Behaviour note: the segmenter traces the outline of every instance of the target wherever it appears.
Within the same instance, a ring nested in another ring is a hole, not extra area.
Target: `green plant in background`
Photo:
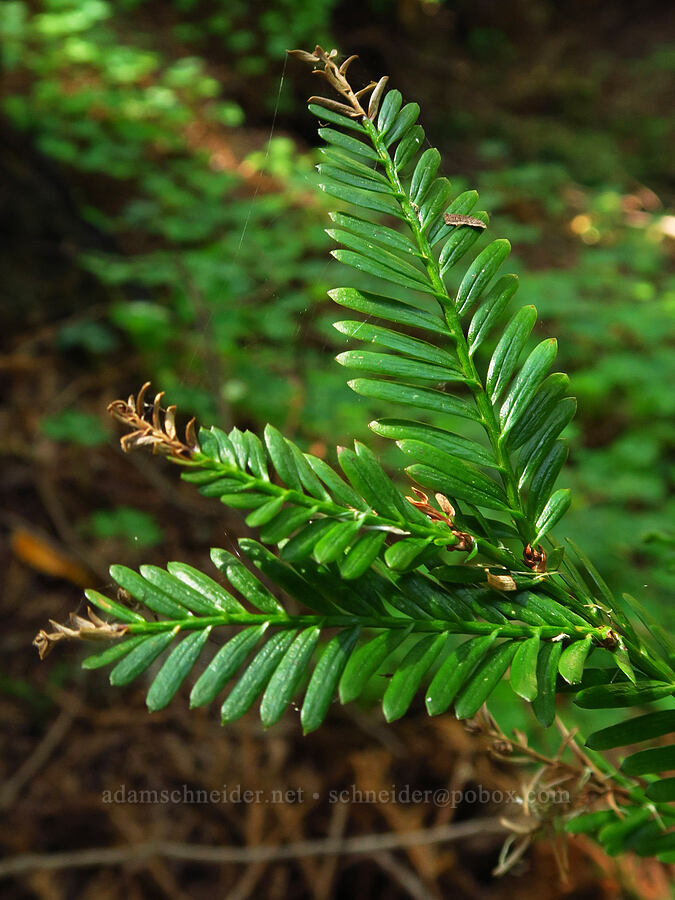
[[[573,760],[548,759],[542,770],[563,778],[569,789],[565,803],[552,799],[523,832],[507,841],[498,871],[504,871],[526,848],[533,834],[565,824],[567,831],[591,833],[610,854],[628,849],[671,862],[675,857],[675,779],[659,775],[675,768],[675,745],[660,741],[675,730],[673,647],[666,633],[632,596],[615,596],[580,547],[559,544],[551,534],[569,507],[570,490],[556,486],[568,449],[561,435],[575,415],[566,375],[552,371],[557,349],[554,339],[532,341],[535,307],[509,308],[519,283],[515,276],[499,274],[511,248],[506,240],[492,240],[461,271],[459,264],[489,224],[474,190],[454,195],[448,180],[437,175],[442,157],[426,143],[416,103],[405,104],[384,78],[355,93],[346,77],[350,59],[340,65],[319,47],[312,53],[293,51],[322,73],[341,99],[310,98],[310,110],[322,120],[322,189],[351,210],[332,213],[335,258],[368,277],[369,291],[350,286],[329,292],[338,305],[359,317],[337,321],[336,329],[359,345],[340,354],[337,361],[357,372],[349,387],[397,415],[370,422],[371,430],[399,446],[414,497],[402,494],[364,443],[338,450],[340,473],[268,425],[262,440],[250,431],[187,428],[184,441],[176,434],[175,407],[162,410],[160,394],[148,405],[145,392],[112,405],[111,412],[132,431],[121,440],[125,449],[147,445],[183,467],[183,478],[230,507],[247,510],[246,523],[261,539],[240,539],[239,550],[212,549],[212,561],[229,586],[183,563],[110,570],[121,591],[117,600],[87,590],[90,603],[113,618],[108,623],[93,614],[35,639],[42,655],[63,636],[112,640],[111,646],[84,661],[86,669],[112,665],[111,683],[127,685],[166,654],[147,692],[148,708],[161,709],[171,701],[203,652],[210,634],[235,629],[199,675],[189,696],[192,707],[210,704],[232,683],[220,710],[223,722],[235,721],[259,699],[261,721],[271,727],[304,688],[300,717],[305,733],[321,726],[336,692],[344,704],[362,696],[378,673],[389,672],[381,703],[388,722],[403,717],[421,686],[430,716],[453,709],[459,719],[478,717],[490,734],[503,736],[495,722],[480,711],[507,675],[514,694],[526,700],[541,726],[553,725],[559,693],[595,716],[583,749],[566,730],[565,745]],[[626,754],[618,769],[606,751],[637,743],[644,748]],[[246,558],[288,598],[283,603],[246,564]],[[398,230],[373,220],[373,212],[400,224]],[[149,611],[147,616],[123,602],[130,596]],[[609,712],[612,724],[597,730],[598,716]]]
[[[3,111],[17,128],[30,132],[39,151],[76,171],[101,177],[102,198],[97,208],[92,203],[82,212],[94,225],[115,237],[120,253],[82,253],[78,261],[108,287],[111,301],[103,319],[64,326],[61,344],[102,352],[115,349],[115,328],[122,331],[143,357],[144,366],[169,389],[175,401],[188,405],[205,418],[241,418],[244,414],[254,422],[295,419],[302,408],[304,429],[319,435],[328,429],[327,407],[337,408],[345,388],[336,375],[322,381],[315,372],[318,355],[303,339],[306,328],[297,327],[301,314],[306,313],[307,329],[327,287],[322,214],[315,192],[307,194],[316,179],[311,157],[290,151],[288,139],[273,138],[264,154],[256,153],[242,163],[232,146],[232,135],[244,120],[240,104],[222,97],[220,85],[199,56],[170,57],[155,36],[140,32],[131,38],[122,28],[132,26],[135,3],[125,4],[126,20],[113,15],[113,5],[103,0],[46,0],[40,13],[32,12],[25,2],[8,2],[0,10],[3,61],[11,76],[2,100]],[[307,369],[306,387],[299,397],[295,373]],[[235,15],[235,10],[222,3],[221,16]],[[119,192],[124,201],[111,203],[108,194]],[[101,212],[105,205],[118,209],[114,214]],[[268,14],[285,14],[283,4]]]

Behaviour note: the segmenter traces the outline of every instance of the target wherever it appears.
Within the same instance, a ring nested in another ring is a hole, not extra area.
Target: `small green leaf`
[[[366,448],[356,441],[357,453],[345,448],[340,448],[338,455],[339,463],[345,474],[358,493],[381,515],[394,520],[402,520],[403,516],[401,510],[406,501],[401,497],[399,501],[396,495],[396,490],[377,461],[372,452],[366,452]]]
[[[528,490],[527,506],[529,518],[539,518],[551,495],[553,487],[558,477],[560,471],[568,456],[568,446],[564,441],[558,440],[553,445],[547,456],[543,460],[539,468],[533,477]]]
[[[425,199],[420,206],[419,215],[422,231],[427,230],[444,211],[447,207],[452,193],[452,188],[450,183],[447,178],[442,177],[435,180]]]
[[[164,662],[160,670],[153,681],[147,694],[146,703],[150,711],[157,711],[164,708],[173,698],[196,662],[211,631],[211,626],[198,631],[194,631],[182,640],[172,651]]]
[[[518,360],[536,321],[536,310],[534,306],[525,306],[518,311],[507,326],[492,356],[488,370],[486,381],[486,388],[492,402],[496,402],[500,394],[506,387],[518,363]]]
[[[384,346],[413,359],[420,360],[445,368],[459,371],[457,360],[450,353],[436,347],[432,344],[389,329],[366,322],[354,321],[341,321],[333,323],[333,327],[340,332],[358,340]]]
[[[199,488],[199,492],[204,496],[209,498],[214,497],[219,499],[225,496],[243,492],[247,490],[247,485],[238,479],[230,478],[218,478],[216,479],[211,479],[206,483],[202,482],[203,486]],[[184,480],[189,480],[183,475]],[[216,474],[210,472],[205,474]]]
[[[472,610],[470,605],[455,592],[443,587],[430,578],[418,572],[407,574],[398,580],[399,589],[409,598],[413,600],[422,610],[433,618],[444,619],[451,621],[460,621],[472,618]]]
[[[532,701],[532,708],[538,721],[546,728],[553,723],[555,716],[556,680],[562,648],[561,642],[556,642],[547,642],[542,644],[537,663],[537,680],[538,690],[536,698]]]
[[[190,707],[195,708],[205,705],[211,702],[240,667],[249,653],[259,641],[267,627],[267,622],[254,627],[246,628],[239,632],[220,648],[193,687],[190,696]]]
[[[630,658],[628,651],[620,635],[617,641],[617,645],[614,650],[613,653],[618,668],[627,676],[629,680],[635,684],[637,680]]]
[[[340,565],[340,576],[346,580],[353,580],[360,577],[367,571],[378,556],[387,536],[385,531],[372,531],[364,533],[347,553]]]
[[[339,560],[347,549],[355,540],[362,526],[362,521],[355,521],[334,523],[333,528],[326,532],[315,546],[313,551],[314,557],[319,564],[325,565]]]
[[[339,131],[327,127],[318,129],[319,136],[328,143],[332,144],[348,152],[376,161],[379,159],[377,152],[371,146],[356,138],[346,135]]]
[[[586,688],[575,695],[574,703],[581,708],[588,709],[601,709],[622,708],[640,705],[672,695],[675,691],[672,684],[656,681],[643,681],[636,685],[629,682],[622,682],[610,684],[602,684]]]
[[[228,435],[235,452],[238,466],[242,471],[246,470],[248,463],[248,454],[249,450],[248,443],[243,434],[238,428],[233,427]]]
[[[485,570],[482,566],[462,565],[445,565],[432,569],[433,576],[444,583],[459,584],[487,584]]]
[[[588,627],[588,621],[572,610],[542,593],[536,593],[529,591],[517,595],[518,602],[526,604],[529,609],[538,613],[546,624],[559,626],[563,630],[569,630],[571,626]],[[520,583],[520,578],[516,575],[516,583]]]
[[[405,169],[407,165],[411,162],[423,144],[425,137],[424,129],[418,125],[414,125],[401,140],[396,149],[394,157],[394,166],[399,172]]]
[[[623,850],[631,835],[649,820],[651,813],[649,809],[643,808],[634,811],[620,819],[612,821],[600,829],[597,839],[602,843],[604,851],[611,855],[616,855]]]
[[[405,419],[384,418],[369,423],[370,429],[380,436],[398,441],[403,440],[419,441],[455,457],[469,461],[477,465],[499,468],[491,452],[481,445],[472,440],[451,433],[444,429]]]
[[[313,672],[305,695],[301,712],[301,721],[304,735],[320,727],[325,717],[336,690],[337,685],[352,652],[360,631],[360,625],[340,632],[328,642]]]
[[[267,685],[261,702],[260,713],[261,720],[265,728],[269,727],[278,721],[291,701],[306,671],[320,634],[320,627],[312,626],[301,631],[290,646],[274,671]]]
[[[296,468],[304,489],[311,496],[322,501],[331,499],[330,494],[322,484],[311,466],[307,455],[303,453],[294,443],[286,438],[287,445],[293,457]]]
[[[272,583],[285,591],[309,608],[321,613],[330,614],[335,612],[334,606],[329,602],[293,568],[283,562],[269,550],[257,542],[251,539],[241,538],[238,543],[241,549]]]
[[[292,454],[283,435],[274,427],[268,424],[265,428],[264,433],[265,442],[272,462],[282,481],[290,488],[302,493],[302,485],[294,461]]]
[[[445,322],[437,314],[428,312],[410,304],[395,299],[358,291],[352,288],[339,288],[327,292],[332,300],[339,305],[352,309],[367,315],[422,329],[450,337],[451,335]]]
[[[500,421],[502,425],[502,435],[507,434],[520,418],[525,413],[535,394],[545,377],[557,354],[557,342],[554,338],[540,342],[526,359],[500,410]]]
[[[382,136],[387,147],[404,137],[409,130],[413,127],[420,113],[420,108],[418,104],[413,102],[405,105],[400,111],[393,122],[389,124]]]
[[[214,580],[200,571],[186,564],[178,562],[169,562],[166,567],[172,575],[184,583],[193,590],[200,594],[204,600],[209,602],[212,607],[213,613],[226,612],[236,614],[245,613],[244,607],[222,587]]]
[[[486,656],[498,636],[498,629],[491,634],[469,639],[455,648],[445,660],[434,677],[426,693],[426,706],[429,715],[437,715],[446,711],[465,682],[469,678],[476,667]]]
[[[397,542],[389,547],[384,554],[384,558],[387,566],[396,571],[407,571],[415,565],[419,558],[433,542],[433,537],[426,538],[408,538]]]
[[[426,293],[433,293],[435,288],[421,277],[402,273],[403,266],[399,264],[395,270],[374,257],[379,254],[375,253],[368,256],[349,250],[338,249],[331,251],[331,255],[340,262],[347,264],[358,270],[385,280],[405,288]]]
[[[657,774],[662,771],[675,770],[675,744],[666,746],[657,747],[639,751],[627,757],[620,766],[620,770],[626,775],[639,776],[650,774]]]
[[[378,177],[378,173],[368,171],[368,174],[362,173],[359,165],[344,165],[340,166],[323,163],[317,166],[318,173],[326,180],[324,187],[331,185],[336,189],[342,184],[366,191],[372,191],[386,195],[393,196],[393,189],[386,179]]]
[[[423,485],[443,493],[449,497],[465,500],[478,506],[505,510],[509,508],[507,499],[500,485],[479,470],[457,458],[428,444],[413,440],[402,440],[397,443],[402,452],[417,461],[406,469],[409,474]]]
[[[369,506],[324,460],[305,453],[305,458],[315,473],[326,486],[334,501],[347,508],[351,507],[360,511],[369,511]]]
[[[587,635],[583,640],[574,641],[562,652],[559,663],[559,672],[568,684],[575,684],[581,681],[586,660],[593,646],[593,639],[591,635]]]
[[[409,192],[409,196],[412,202],[419,206],[430,187],[437,173],[441,160],[441,156],[439,152],[436,148],[429,148],[423,152],[418,161],[412,177]]]
[[[289,630],[278,632],[271,637],[253,659],[226,699],[221,709],[221,719],[223,723],[231,722],[241,717],[251,706],[264,689],[295,635],[297,631]]]
[[[335,224],[371,241],[375,241],[390,249],[401,252],[415,259],[420,258],[420,253],[417,247],[402,233],[380,223],[375,223],[344,213],[332,212],[328,214]]]
[[[211,428],[210,430],[200,426],[198,433],[199,452],[205,457],[225,462],[229,462],[233,465],[237,465],[236,456],[227,436],[219,429]],[[223,438],[226,442],[225,458],[221,458],[219,447]]]
[[[340,127],[345,128],[365,134],[367,133],[365,128],[356,120],[342,115],[317,104],[309,104],[308,110],[320,120],[330,122]]]
[[[475,716],[502,678],[509,666],[518,646],[516,642],[506,641],[495,648],[483,661],[464,684],[455,703],[455,713],[458,719],[470,718]]]
[[[139,635],[134,637],[118,640],[111,646],[102,652],[90,656],[84,659],[82,663],[82,668],[89,670],[97,669],[118,661],[125,656],[139,644],[148,638],[146,635]]]
[[[536,545],[551,531],[564,515],[569,508],[571,501],[571,491],[568,489],[558,489],[550,498],[536,522],[536,536],[533,543]]]
[[[402,219],[405,219],[400,207],[393,197],[330,181],[319,186],[326,194],[353,205],[358,209],[369,209]]]
[[[210,433],[200,428],[199,436],[199,440],[202,452],[206,453],[205,446],[209,448],[210,452],[206,454],[233,466],[238,466],[237,455],[234,447],[228,435],[222,430],[212,425]]]
[[[220,501],[225,505],[237,509],[254,509],[269,501],[269,494],[266,494],[250,491],[240,493],[224,494],[220,495]]]
[[[180,619],[188,617],[190,614],[187,609],[175,601],[162,590],[153,585],[139,574],[124,566],[118,565],[112,565],[109,570],[112,578],[135,599],[156,613],[171,619]]]
[[[536,433],[540,432],[558,401],[566,391],[569,385],[569,379],[564,373],[554,373],[546,378],[528,407],[527,416],[522,416],[510,432],[508,436],[508,445],[510,450],[515,450],[531,439]]]
[[[144,622],[147,620],[143,616],[126,606],[103,595],[92,589],[86,589],[84,593],[88,600],[99,609],[112,615],[121,622],[130,623]]]
[[[250,431],[246,431],[243,436],[247,444],[248,454],[248,467],[255,476],[267,482],[270,480],[267,468],[267,457],[260,439]]]
[[[281,558],[287,562],[293,563],[306,558],[311,554],[315,546],[324,534],[334,528],[336,520],[329,518],[322,518],[310,522],[287,542],[281,550]]]
[[[277,544],[291,535],[315,515],[317,511],[317,506],[311,508],[303,507],[290,507],[279,512],[275,518],[261,528],[260,535],[260,541],[269,544]]]
[[[340,702],[344,704],[355,700],[360,696],[368,682],[388,656],[403,642],[410,632],[411,626],[405,629],[395,629],[383,631],[374,638],[366,642],[356,649],[351,655],[340,680],[339,688]]]
[[[546,458],[551,448],[562,431],[572,419],[576,411],[576,399],[569,397],[557,402],[541,429],[523,447],[520,452],[518,462],[518,468],[521,472],[518,485],[520,490],[528,482]]]
[[[377,121],[377,130],[382,135],[391,127],[402,106],[402,94],[397,90],[389,90],[385,96],[381,104]]]
[[[459,314],[463,315],[478,299],[510,253],[511,246],[508,240],[500,239],[491,243],[481,251],[469,268],[459,287],[455,301],[455,305]]]
[[[176,636],[179,630],[177,626],[169,631],[163,632],[147,637],[132,649],[115,667],[110,674],[110,685],[122,686],[130,683],[150,666],[154,661],[168,646]]]
[[[510,683],[514,692],[528,701],[533,701],[537,696],[538,692],[537,669],[537,661],[541,644],[539,636],[537,635],[520,642],[512,661],[510,671]]]
[[[257,528],[266,524],[276,517],[284,505],[285,499],[284,495],[272,498],[264,504],[256,509],[245,518],[245,524],[251,528]]]
[[[371,379],[358,378],[348,382],[349,387],[357,394],[364,396],[382,400],[388,403],[396,403],[421,409],[430,410],[473,420],[478,422],[480,417],[474,404],[465,400],[459,399],[441,391],[428,389],[395,382],[388,382]]]
[[[392,190],[387,177],[375,168],[370,161],[365,161],[341,149],[334,147],[327,147],[320,150],[321,158],[326,160],[329,165],[361,177],[367,180],[375,190],[382,189],[383,185],[387,186],[387,194]]]
[[[488,336],[491,330],[507,307],[510,300],[517,290],[519,282],[516,275],[506,275],[501,277],[490,289],[474,314],[468,330],[468,337],[469,351],[472,356]]]
[[[386,689],[382,703],[384,715],[388,723],[402,717],[407,711],[424,675],[438,657],[447,640],[447,633],[424,636],[412,647],[397,668]]]
[[[593,750],[602,751],[659,737],[675,732],[675,709],[649,713],[631,718],[595,732],[590,735],[586,741],[586,746]]]
[[[285,610],[267,588],[235,557],[227,551],[217,548],[212,548],[210,555],[215,566],[224,573],[234,588],[240,592],[253,607],[264,613],[268,613],[272,615],[285,614]]]
[[[342,365],[368,373],[384,376],[425,381],[436,385],[443,382],[462,382],[468,379],[455,367],[444,369],[434,364],[426,363],[416,359],[412,360],[400,357],[393,354],[385,354],[359,350],[352,350],[336,355],[336,361]]]

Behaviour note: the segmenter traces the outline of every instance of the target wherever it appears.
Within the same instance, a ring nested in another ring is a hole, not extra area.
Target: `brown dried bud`
[[[540,544],[536,550],[528,543],[524,549],[523,556],[523,560],[525,565],[536,573],[542,573],[546,572],[546,554]]]
[[[469,226],[481,229],[486,229],[486,223],[475,217],[464,215],[448,213],[444,213],[444,218],[445,224],[451,226]]]
[[[120,639],[128,630],[128,625],[120,623],[107,623],[98,616],[89,607],[88,612],[89,620],[71,613],[69,627],[51,620],[50,623],[56,631],[49,633],[44,630],[40,631],[33,641],[33,645],[38,649],[40,659],[44,659],[51,651],[56,642],[65,639],[98,640]]]
[[[511,575],[507,573],[503,574],[497,574],[493,573],[488,569],[486,569],[487,583],[493,589],[507,592],[516,590],[517,586],[515,581]]]
[[[368,108],[368,117],[373,121],[377,115],[382,97],[388,80],[388,76],[383,76],[377,83],[371,95]]]
[[[320,62],[320,58],[314,54],[300,49],[296,49],[294,50],[286,50],[287,54],[295,57],[303,61],[314,65],[319,62]]]

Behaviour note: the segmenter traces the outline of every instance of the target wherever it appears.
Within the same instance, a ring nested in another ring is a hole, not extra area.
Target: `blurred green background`
[[[633,593],[664,622],[674,621],[670,585],[675,567],[672,480],[675,314],[675,173],[672,167],[675,6],[654,0],[633,4],[555,0],[350,0],[4,0],[0,5],[0,210],[3,301],[0,305],[3,534],[8,537],[3,612],[14,627],[1,638],[0,727],[15,734],[7,773],[19,767],[59,708],[71,711],[73,695],[90,704],[77,732],[85,761],[52,820],[37,778],[7,840],[16,851],[30,847],[39,820],[47,849],[66,809],[76,845],[135,837],[117,823],[106,832],[98,796],[81,808],[82,792],[93,794],[101,756],[112,778],[127,770],[132,745],[140,779],[160,773],[186,779],[174,742],[177,730],[197,749],[208,739],[211,760],[241,742],[242,779],[262,777],[275,766],[256,764],[246,723],[225,733],[175,703],[164,729],[147,721],[141,692],[120,696],[90,674],[82,682],[75,654],[55,654],[44,667],[25,660],[35,630],[75,609],[83,585],[110,588],[107,566],[181,559],[207,568],[207,548],[245,532],[238,517],[192,493],[166,465],[137,453],[123,459],[105,406],[150,380],[187,419],[260,430],[268,420],[314,453],[333,461],[334,447],[356,436],[378,446],[366,423],[386,411],[351,393],[333,357],[344,345],[330,323],[345,316],[328,301],[326,290],[355,276],[331,261],[326,199],[317,188],[316,122],[306,109],[306,96],[316,89],[307,66],[285,58],[286,48],[323,46],[361,55],[350,71],[363,84],[382,75],[423,108],[421,120],[458,192],[476,186],[491,217],[490,237],[509,237],[514,247],[508,268],[522,276],[518,302],[537,305],[539,335],[559,337],[559,369],[569,372],[580,410],[570,432],[572,451],[560,485],[573,487],[573,505],[558,531],[581,543],[615,590]],[[281,735],[293,759],[316,779],[336,742],[382,744],[423,780],[437,758],[442,784],[465,739],[454,723],[411,716],[384,739],[374,724],[347,708],[333,713],[316,744]],[[185,824],[185,839],[214,833],[202,810],[197,824]],[[539,895],[551,897],[551,859],[543,860]],[[503,703],[512,725],[531,727],[519,705]],[[158,760],[148,755],[150,726],[156,728]],[[302,834],[324,834],[328,824],[317,818]],[[488,873],[491,865],[478,855],[467,867]],[[191,764],[197,780],[205,766],[195,748]],[[379,448],[395,475],[396,451]],[[507,882],[498,882],[494,896],[508,897]],[[107,740],[121,748],[111,764]],[[109,705],[107,725],[95,716]],[[403,757],[399,736],[413,749]]]

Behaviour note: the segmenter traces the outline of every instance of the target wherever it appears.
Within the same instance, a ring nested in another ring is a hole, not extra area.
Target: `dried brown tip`
[[[313,65],[320,61],[319,57],[316,56],[312,53],[300,49],[286,50],[287,55],[293,56],[303,61]]]
[[[165,392],[159,392],[154,397],[149,416],[146,419],[146,406],[145,397],[151,382],[146,382],[140,390],[136,398],[130,396],[127,401],[117,400],[109,405],[108,412],[126,427],[131,429],[131,433],[123,436],[120,441],[123,451],[127,452],[138,447],[146,446],[151,448],[153,452],[175,459],[190,459],[199,448],[195,430],[195,419],[190,420],[186,428],[184,442],[178,438],[175,423],[176,406],[171,406],[165,410],[160,405]]]
[[[487,582],[490,587],[496,590],[508,592],[517,590],[516,582],[510,574],[499,574],[493,573],[488,569],[486,569]]]
[[[360,102],[360,98],[373,91],[379,90],[374,106],[372,100],[368,110],[377,109],[386,80],[380,79],[379,83],[373,82],[355,92],[346,76],[348,68],[357,57],[356,55],[349,55],[340,66],[334,61],[338,54],[336,49],[327,52],[317,45],[313,52],[299,50],[287,51],[292,55],[315,66],[313,74],[318,75],[325,79],[340,97],[339,101],[328,98],[316,96],[310,97],[309,102],[350,118],[365,118],[367,114]]]
[[[406,496],[406,500],[426,515],[432,521],[442,522],[448,526],[456,539],[455,543],[448,545],[446,549],[464,552],[472,550],[474,539],[470,534],[457,530],[454,526],[455,509],[445,495],[436,492],[435,498],[441,509],[437,509],[431,505],[427,494],[415,487],[410,487],[416,497]]]
[[[383,76],[376,84],[371,95],[368,108],[368,117],[373,121],[377,115],[384,91],[388,80],[388,76]]]
[[[475,217],[464,215],[448,213],[444,213],[444,220],[446,225],[453,226],[461,226],[465,225],[481,229],[486,229],[486,223]]]
[[[546,554],[540,544],[535,549],[528,543],[524,549],[523,556],[524,564],[530,569],[536,573],[546,573],[547,558]]]
[[[65,639],[88,640],[95,641],[115,639],[121,638],[128,630],[128,625],[121,623],[107,623],[94,613],[92,609],[88,608],[88,620],[71,612],[68,626],[60,624],[52,620],[49,621],[55,630],[49,633],[44,630],[40,631],[32,643],[38,650],[40,659],[44,659],[51,651],[57,642]]]

